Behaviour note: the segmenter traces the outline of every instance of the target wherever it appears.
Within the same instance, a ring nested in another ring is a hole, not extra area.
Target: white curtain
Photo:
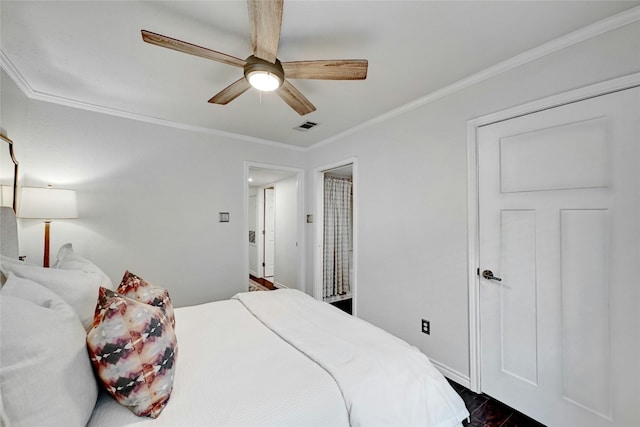
[[[351,260],[350,251],[352,247],[352,212],[352,181],[348,178],[325,175],[324,182],[324,245],[323,252],[324,256],[323,287],[323,298],[348,294],[350,290],[350,280]]]

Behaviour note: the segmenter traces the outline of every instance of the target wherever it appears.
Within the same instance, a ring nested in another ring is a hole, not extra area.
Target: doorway
[[[639,175],[637,171],[640,109],[640,88],[627,87],[595,94],[587,88],[588,98],[578,91],[548,100],[548,106],[529,109],[530,113],[507,114],[502,118],[491,117],[471,124],[470,153],[471,188],[475,188],[476,200],[469,199],[478,211],[470,215],[471,240],[476,240],[470,247],[471,386],[476,391],[482,391],[548,425],[615,426],[631,425],[638,417],[637,401],[640,396],[632,379],[640,376],[637,354],[640,349],[637,312],[640,239]]]
[[[315,173],[317,197],[316,220],[315,230],[317,243],[315,249],[314,296],[350,314],[356,314],[355,298],[356,294],[356,241],[357,219],[355,159],[348,160],[316,169]]]
[[[246,277],[249,277],[249,290],[271,290],[279,288],[299,288],[303,282],[304,268],[304,261],[301,251],[303,247],[302,223],[303,201],[302,193],[303,171],[299,169],[263,164],[245,162],[246,190],[246,232],[248,236]]]

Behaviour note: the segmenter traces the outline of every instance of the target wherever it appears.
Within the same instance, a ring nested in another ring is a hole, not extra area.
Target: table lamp
[[[53,219],[69,219],[78,218],[76,192],[72,190],[55,189],[51,185],[46,188],[23,187],[21,191],[21,196],[19,200],[17,217],[21,218],[30,219],[43,219],[45,224],[44,247],[44,257],[43,266],[48,268],[50,259],[49,250],[50,224]]]

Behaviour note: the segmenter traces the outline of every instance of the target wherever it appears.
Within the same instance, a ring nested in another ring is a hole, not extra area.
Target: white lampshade
[[[53,219],[69,219],[78,217],[77,206],[76,192],[72,190],[67,190],[51,188],[22,187],[19,202],[17,216],[21,218],[42,219],[48,220]]]

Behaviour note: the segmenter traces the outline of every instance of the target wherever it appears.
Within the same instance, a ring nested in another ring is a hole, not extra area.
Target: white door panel
[[[633,426],[640,418],[638,384],[640,380],[639,310],[640,220],[640,88],[633,88],[478,128],[479,236],[480,270],[490,270],[503,281],[480,279],[481,367],[481,390],[551,426]]]
[[[265,203],[264,213],[264,277],[268,278],[272,278],[274,274],[275,254],[275,190],[272,188],[266,188],[264,191],[264,205]]]

